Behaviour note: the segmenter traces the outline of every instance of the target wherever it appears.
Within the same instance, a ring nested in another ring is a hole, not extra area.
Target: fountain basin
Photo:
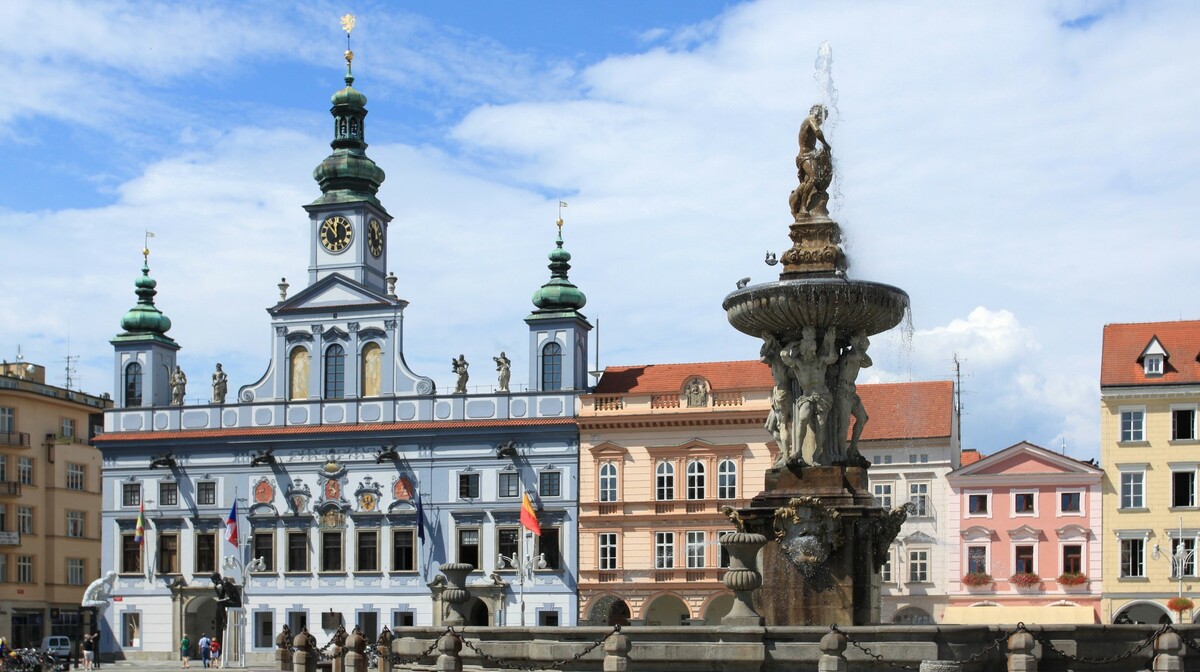
[[[741,332],[756,337],[769,332],[782,343],[799,339],[804,325],[822,329],[833,325],[845,336],[858,332],[869,336],[884,332],[900,323],[909,304],[909,297],[903,290],[886,284],[828,276],[788,279],[748,286],[727,295],[722,304],[730,323]]]

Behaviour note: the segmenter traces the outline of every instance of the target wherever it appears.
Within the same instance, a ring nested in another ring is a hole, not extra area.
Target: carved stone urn
[[[442,592],[442,599],[449,607],[449,612],[443,621],[444,625],[465,625],[467,618],[463,606],[470,598],[470,594],[466,586],[467,575],[474,570],[474,566],[467,563],[448,563],[440,566],[440,573],[445,576],[448,585]]]

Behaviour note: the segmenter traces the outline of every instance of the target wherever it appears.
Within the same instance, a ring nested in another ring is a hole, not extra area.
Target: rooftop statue
[[[178,406],[182,406],[184,402],[184,398],[186,391],[187,377],[177,364],[173,372],[170,377],[171,397],[171,405]]]
[[[462,353],[457,359],[452,358],[452,372],[456,374],[457,378],[454,394],[466,394],[466,387],[469,376],[468,371],[469,364]]]
[[[502,351],[498,357],[492,357],[496,365],[498,374],[498,391],[503,392],[508,392],[511,375],[511,361],[506,356],[505,352]]]
[[[216,369],[212,375],[212,403],[217,404],[224,404],[227,393],[227,374],[223,371],[221,363],[216,363]]]

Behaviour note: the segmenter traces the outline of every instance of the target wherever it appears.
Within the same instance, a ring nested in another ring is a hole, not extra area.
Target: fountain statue
[[[788,233],[793,245],[777,258],[784,266],[778,281],[740,286],[722,302],[730,322],[737,330],[762,340],[760,358],[770,369],[774,383],[766,426],[780,455],[766,474],[765,489],[745,508],[726,512],[742,534],[728,536],[730,551],[750,560],[762,546],[760,580],[726,578],[730,588],[755,597],[739,596],[739,607],[727,620],[732,624],[808,625],[865,624],[879,621],[879,570],[906,514],[903,508],[888,512],[875,505],[868,486],[868,464],[857,447],[869,417],[855,389],[859,371],[873,364],[867,352],[869,337],[892,328],[902,320],[909,303],[907,294],[896,287],[848,278],[839,224],[828,215],[829,188],[835,174],[831,147],[822,130],[829,110],[817,103],[801,124],[796,162],[799,183],[788,199],[793,219]]]

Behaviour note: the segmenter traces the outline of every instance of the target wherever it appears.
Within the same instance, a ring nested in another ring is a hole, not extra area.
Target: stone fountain
[[[722,304],[733,327],[764,342],[759,356],[770,368],[775,384],[766,426],[778,447],[779,458],[766,474],[765,489],[743,510],[725,509],[741,533],[725,537],[734,564],[725,581],[738,597],[726,625],[862,625],[879,621],[879,570],[906,515],[904,507],[889,512],[875,505],[868,486],[868,463],[858,452],[858,442],[868,418],[855,388],[858,372],[872,363],[867,353],[869,337],[892,328],[902,320],[910,302],[905,291],[885,284],[849,279],[839,224],[828,215],[828,190],[834,176],[831,149],[821,129],[828,110],[819,104],[812,107],[799,132],[798,187],[790,193],[792,246],[777,259],[784,267],[778,281],[742,287],[727,296]],[[748,565],[761,556],[758,572]],[[767,264],[778,263],[769,254]]]

